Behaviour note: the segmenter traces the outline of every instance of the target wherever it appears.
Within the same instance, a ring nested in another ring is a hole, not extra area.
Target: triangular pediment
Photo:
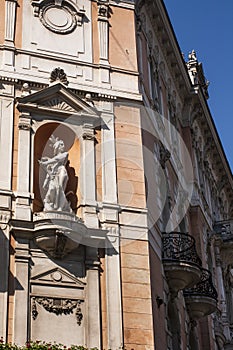
[[[53,113],[67,115],[82,115],[96,119],[99,118],[97,109],[91,106],[85,101],[75,94],[69,90],[66,86],[59,82],[54,84],[39,91],[20,98],[18,98],[18,102],[17,107],[20,111],[31,111],[43,113]]]
[[[83,288],[85,285],[82,281],[58,267],[39,273],[31,278],[31,283],[38,284],[45,284],[49,285],[58,284],[60,285],[74,287]]]

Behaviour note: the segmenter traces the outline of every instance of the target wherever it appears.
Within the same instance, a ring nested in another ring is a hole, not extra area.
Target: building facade
[[[102,349],[166,350],[212,350],[233,349],[232,287],[233,283],[233,257],[231,252],[233,232],[233,182],[232,175],[208,107],[208,83],[205,78],[203,68],[193,50],[185,60],[180,50],[164,5],[161,0],[121,1],[95,0],[0,0],[0,161],[1,165],[0,176],[0,334],[6,341],[22,344],[30,340],[55,341],[68,345],[73,344]]]

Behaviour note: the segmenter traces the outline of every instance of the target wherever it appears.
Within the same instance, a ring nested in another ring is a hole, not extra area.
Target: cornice
[[[138,5],[136,9],[136,13],[139,17],[141,9],[145,6],[147,12],[150,18],[151,25],[152,25],[155,32],[160,45],[160,48],[166,61],[169,72],[173,78],[176,87],[181,99],[186,98],[189,96],[192,85],[191,81],[188,74],[186,65],[181,52],[166,10],[161,1],[146,0],[142,0]]]
[[[138,92],[130,92],[119,90],[110,89],[101,87],[94,86],[81,84],[73,84],[72,81],[69,85],[69,90],[76,94],[85,97],[86,93],[91,94],[92,99],[105,100],[111,100],[111,101],[119,99],[125,100],[136,101],[140,103],[142,100],[142,95]],[[41,77],[25,75],[20,73],[0,71],[0,82],[8,82],[15,85],[21,89],[26,82],[30,88],[35,88],[35,90],[43,89],[48,86],[47,79]]]
[[[200,113],[196,116],[203,125],[202,129],[204,129],[204,125],[206,125],[205,137],[208,137],[207,136],[212,138],[212,142],[215,147],[216,150],[223,168],[227,176],[230,187],[230,189],[233,196],[233,178],[232,173],[231,171],[223,149],[222,144],[217,131],[211,114],[206,100],[201,89],[196,90],[196,99],[198,100],[200,108]],[[215,162],[217,161],[215,155]],[[219,172],[221,172],[220,169]]]
[[[124,1],[120,0],[118,1],[110,0],[109,3],[109,5],[114,7],[118,7],[134,10],[135,6],[135,1],[133,0]],[[97,0],[92,0],[92,2],[96,2],[97,4]]]
[[[56,61],[59,67],[59,63],[66,63],[78,65],[82,66],[91,67],[95,69],[102,68],[108,68],[113,72],[118,72],[124,74],[128,74],[138,76],[139,74],[137,70],[128,70],[113,66],[109,65],[104,65],[100,63],[93,63],[85,61],[78,59],[73,56],[63,55],[56,54],[56,56],[48,53],[49,52],[37,52],[23,49],[15,48],[15,54],[19,54],[30,55],[31,57],[35,57],[40,58]],[[4,50],[5,47],[2,45],[0,45],[0,50]]]

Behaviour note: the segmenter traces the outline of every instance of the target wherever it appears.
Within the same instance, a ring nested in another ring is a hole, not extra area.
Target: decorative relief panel
[[[83,17],[85,10],[77,8],[73,3],[69,1],[59,0],[36,0],[31,2],[34,9],[34,16],[38,17],[43,25],[48,29],[55,33],[62,34],[67,34],[72,32],[78,25],[82,25]]]
[[[74,309],[76,309],[75,313],[77,321],[77,323],[80,327],[83,316],[80,305],[84,301],[79,299],[78,300],[66,299],[59,298],[43,297],[33,297],[32,300],[32,317],[35,321],[39,313],[37,308],[37,304],[42,305],[45,310],[49,312],[54,313],[57,315],[68,315],[74,313]]]

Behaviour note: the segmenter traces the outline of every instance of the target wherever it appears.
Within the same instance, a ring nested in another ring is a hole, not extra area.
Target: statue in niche
[[[57,137],[56,138],[52,135],[49,140],[50,140],[50,145],[53,149],[54,156],[52,158],[44,157],[39,160],[39,163],[43,168],[46,172],[46,176],[43,185],[43,189],[47,190],[44,200],[44,211],[65,211],[71,212],[72,210],[69,203],[66,198],[65,191],[67,184],[68,180],[68,176],[66,168],[66,165],[68,161],[68,152],[65,152],[65,146],[63,141]]]

